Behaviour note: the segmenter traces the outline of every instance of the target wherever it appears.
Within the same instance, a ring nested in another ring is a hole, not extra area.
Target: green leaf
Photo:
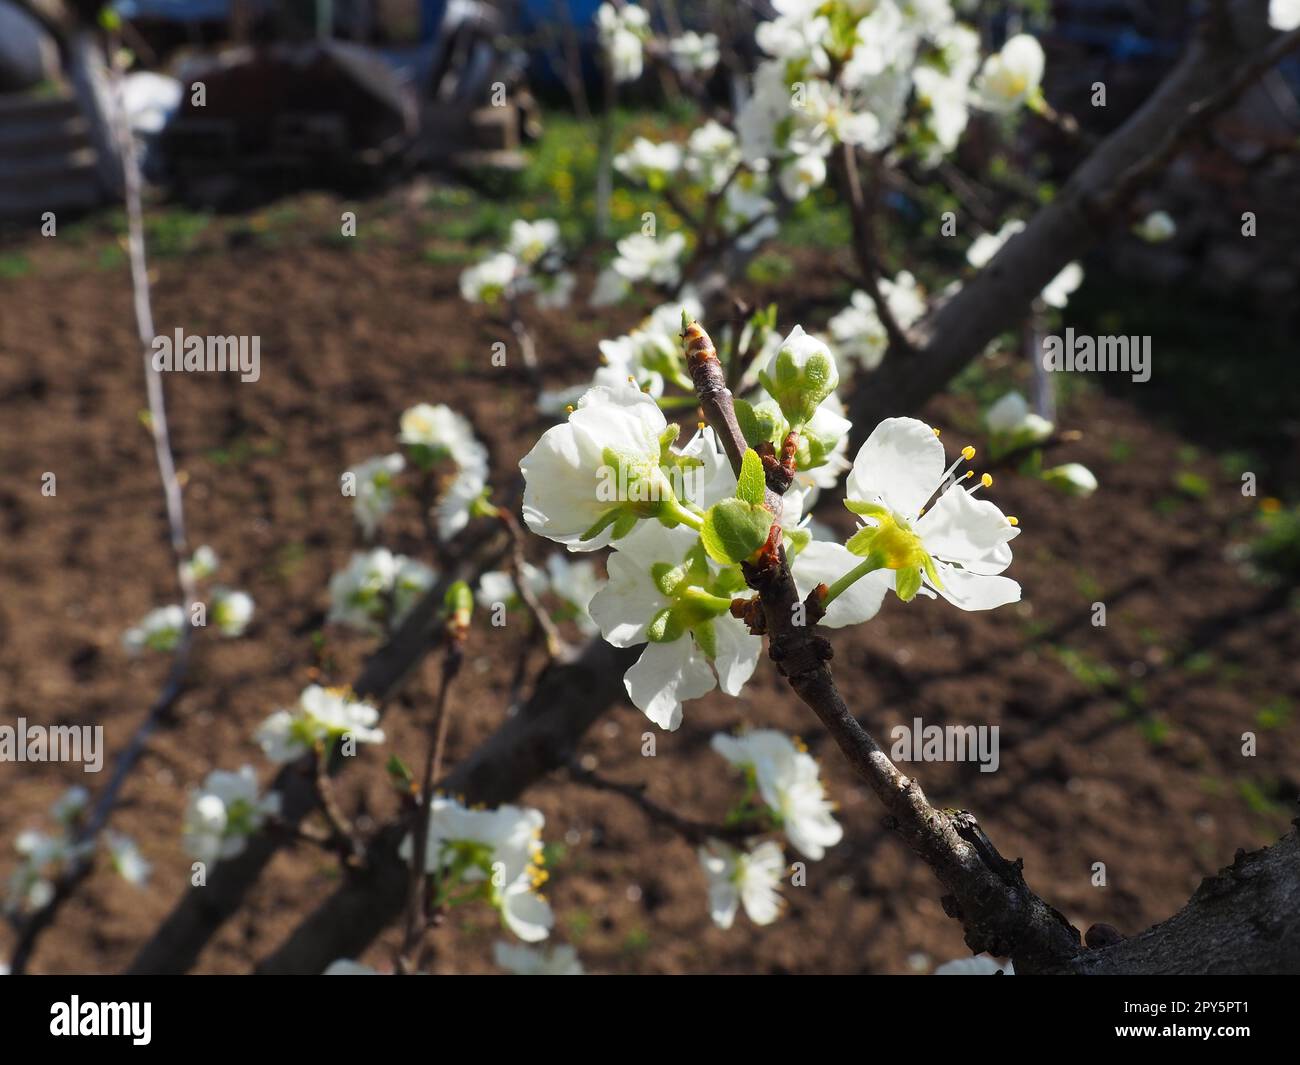
[[[721,501],[709,509],[705,516],[701,533],[701,541],[710,557],[724,565],[740,563],[752,556],[765,542],[774,518],[773,514],[762,507],[736,498]]]
[[[764,500],[766,484],[762,461],[751,447],[744,454],[737,485],[737,497],[744,502],[760,506]]]
[[[415,781],[410,770],[396,754],[391,754],[385,767],[394,784],[403,790],[408,790]]]
[[[765,442],[776,443],[777,439],[784,435],[784,421],[777,406],[771,401],[754,405],[740,399],[735,399],[734,405],[737,421],[748,444],[753,447]]]

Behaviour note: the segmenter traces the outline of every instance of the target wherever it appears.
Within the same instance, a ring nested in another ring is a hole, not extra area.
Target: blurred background
[[[635,139],[689,134],[708,109],[737,109],[757,59],[753,27],[772,12],[763,2],[647,3],[657,26],[717,34],[721,61],[689,87],[666,63],[613,95],[599,61],[594,0],[125,0],[112,4],[0,0],[0,719],[105,724],[110,753],[127,740],[167,667],[123,652],[122,630],[175,591],[131,311],[120,162],[111,124],[114,62],[146,179],[146,226],[158,330],[261,336],[262,380],[176,374],[166,385],[193,542],[214,545],[227,576],[259,604],[249,638],[204,652],[176,717],[156,738],[114,818],[154,866],[144,887],[98,871],[42,940],[37,972],[122,969],[189,883],[179,826],[186,794],[211,768],[260,763],[251,730],[310,681],[344,682],[373,645],[327,626],[328,580],[360,543],[336,480],[349,463],[391,448],[398,415],[415,401],[447,404],[468,417],[490,450],[493,485],[515,486],[518,460],[548,425],[524,369],[491,366],[502,319],[460,299],[460,272],[502,243],[514,218],[557,220],[583,293],[648,210],[668,229],[681,220],[658,192],[609,181],[604,157]],[[1062,375],[1052,460],[1086,464],[1101,486],[1083,499],[1038,479],[999,472],[998,503],[1023,524],[1014,567],[1025,601],[987,616],[889,604],[874,623],[835,635],[837,675],[856,714],[879,735],[910,720],[1001,725],[1001,769],[927,764],[919,774],[933,803],[974,809],[1005,855],[1024,857],[1030,883],[1081,928],[1102,920],[1130,935],[1174,912],[1206,874],[1285,832],[1300,788],[1300,372],[1296,371],[1300,320],[1300,63],[1294,57],[1263,78],[1141,196],[1141,210],[1172,215],[1177,233],[1157,244],[1117,231],[1095,248],[1060,324],[1084,333],[1152,336],[1153,376]],[[688,816],[725,810],[730,789],[708,737],[744,723],[799,733],[821,760],[847,832],[774,927],[713,928],[692,849],[615,798],[556,776],[523,797],[546,812],[558,933],[593,971],[925,972],[965,952],[929,874],[881,827],[875,806],[774,673],[762,667],[742,698],[692,702],[682,731],[661,736],[652,773],[640,756],[641,713],[618,706],[583,741],[590,763]],[[886,253],[936,293],[965,269],[964,251],[934,238],[934,219],[949,209],[989,230],[1050,200],[1095,140],[1120,125],[1159,83],[1186,43],[1193,22],[1182,0],[965,4],[966,16],[992,41],[1024,27],[1045,46],[1047,99],[1081,126],[1082,138],[1029,121],[1010,140],[974,129],[952,163],[970,188],[908,175],[887,189]],[[828,187],[797,203],[731,286],[753,307],[777,302],[781,325],[822,329],[852,293],[849,210]],[[287,849],[199,960],[201,971],[245,971],[340,875],[324,854]],[[556,390],[589,380],[601,340],[628,332],[656,301],[635,293],[626,305],[536,310],[530,322],[543,384]],[[994,345],[921,412],[954,443],[986,444],[985,410],[1005,392],[1035,387],[1015,335]],[[538,650],[511,627],[472,635],[450,754],[463,757],[499,723],[512,694],[505,663]],[[97,785],[76,766],[0,764],[0,880],[19,866],[11,842],[73,784]],[[491,972],[492,916],[468,914],[445,931],[439,968]],[[339,783],[362,828],[392,817],[396,801],[376,762]],[[414,709],[428,705],[428,684],[416,678],[384,725],[397,752],[419,751]],[[396,520],[385,541],[436,566],[414,515]],[[816,516],[843,532],[848,515],[828,496]],[[58,497],[39,494],[43,472],[58,472]],[[1256,214],[1257,236],[1242,239],[1242,212]],[[1095,82],[1107,85],[1107,107],[1089,106]],[[1259,736],[1258,754],[1242,758],[1244,732]],[[1093,603],[1108,605],[1107,626],[1090,624]],[[1093,863],[1107,863],[1107,887],[1092,885]]]

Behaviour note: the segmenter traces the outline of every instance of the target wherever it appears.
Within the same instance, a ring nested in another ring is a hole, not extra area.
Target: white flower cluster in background
[[[816,760],[793,739],[773,730],[756,730],[736,736],[719,732],[712,738],[712,748],[746,775],[747,795],[756,794],[774,826],[784,832],[791,845],[809,860],[821,860],[827,848],[841,841],[844,832],[832,815],[833,806],[827,799]],[[708,879],[710,917],[723,929],[730,928],[740,907],[754,924],[765,925],[777,920],[782,908],[779,886],[788,868],[780,845],[771,839],[743,850],[714,839],[699,850],[699,859]]]
[[[210,868],[219,862],[236,857],[244,851],[249,837],[261,829],[267,818],[279,814],[280,796],[275,792],[259,798],[256,776],[251,766],[244,765],[238,772],[214,770],[206,777],[202,785],[191,792],[184,816],[183,841],[187,853]]]
[[[462,272],[459,282],[461,295],[468,302],[492,305],[502,301],[509,302],[531,293],[540,309],[564,308],[568,305],[575,282],[574,275],[564,267],[563,248],[558,223],[551,219],[531,221],[517,219],[512,223],[505,249],[495,252]]]
[[[546,879],[541,833],[545,817],[535,809],[505,805],[493,810],[472,809],[451,798],[435,796],[430,805],[424,870],[435,877],[437,900],[463,902],[471,898],[481,898],[497,909],[506,928],[529,944],[548,938],[555,917],[540,890]],[[409,835],[401,844],[400,855],[409,863],[415,860],[414,839]]]
[[[552,614],[555,620],[572,620],[584,635],[591,636],[599,633],[599,627],[591,616],[589,608],[592,599],[604,584],[593,562],[585,559],[573,561],[561,554],[551,554],[547,559],[544,569],[525,563],[525,577],[529,590],[538,597],[553,595],[560,603],[560,608]],[[514,579],[510,574],[500,571],[488,571],[481,575],[475,597],[481,606],[490,609],[501,603],[508,609],[519,609],[522,605]]]
[[[379,634],[398,628],[420,596],[435,583],[436,573],[422,563],[380,547],[367,552],[354,552],[346,568],[334,574],[329,583],[330,605],[328,620],[368,634]]]
[[[82,825],[88,812],[90,796],[85,788],[76,785],[63,794],[50,808],[50,815],[60,828],[56,834],[30,829],[20,832],[13,843],[20,859],[10,879],[4,910],[7,915],[29,914],[44,907],[55,897],[57,878],[72,868],[90,859],[96,848],[95,841],[80,838]],[[139,887],[147,883],[152,865],[143,858],[134,840],[120,833],[108,830],[101,836],[111,865],[127,882]]]
[[[125,631],[122,642],[128,653],[134,655],[146,650],[170,653],[178,646],[187,621],[184,606],[173,604],[149,611],[139,623]],[[224,637],[234,638],[244,635],[252,619],[255,605],[251,596],[245,592],[218,585],[213,587],[205,615],[206,621],[214,625]],[[201,545],[192,557],[181,564],[188,579],[198,582],[211,578],[219,568],[219,557],[209,545]]]
[[[347,735],[357,743],[382,743],[385,738],[384,732],[376,727],[380,712],[373,706],[357,699],[347,689],[328,689],[314,684],[303,690],[294,708],[277,710],[260,725],[254,737],[269,760],[278,763],[288,762],[315,750],[319,744],[327,748]]]

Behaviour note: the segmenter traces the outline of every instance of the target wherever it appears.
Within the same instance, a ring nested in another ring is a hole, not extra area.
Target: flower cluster
[[[251,766],[244,765],[238,772],[215,770],[208,774],[202,786],[192,790],[184,816],[183,841],[187,851],[194,859],[210,866],[237,856],[246,848],[248,838],[260,829],[268,817],[279,814],[280,796],[274,792],[259,798],[256,776]]]
[[[526,943],[546,939],[555,921],[549,904],[539,890],[546,880],[541,832],[545,819],[538,810],[507,805],[491,810],[469,808],[451,798],[435,796],[430,803],[424,870],[435,877],[437,901],[455,904],[481,897],[498,910],[507,928]],[[399,851],[407,862],[415,861],[414,838],[407,836]]]
[[[346,568],[334,574],[329,583],[330,606],[328,620],[369,634],[378,634],[398,628],[420,596],[434,584],[437,576],[430,568],[403,555],[395,555],[385,547],[354,553]]]
[[[383,731],[375,727],[380,713],[374,706],[356,699],[348,689],[328,689],[315,684],[304,689],[293,709],[278,709],[258,727],[255,738],[269,759],[277,763],[289,762],[322,746],[328,747],[337,741],[350,736],[356,743],[382,743],[385,738]]]
[[[459,283],[461,295],[466,301],[491,305],[503,300],[509,302],[525,294],[532,294],[540,308],[562,308],[568,305],[575,282],[574,275],[564,267],[563,251],[558,223],[550,219],[531,221],[517,219],[512,223],[506,248],[496,252],[462,272]]]
[[[734,402],[738,422],[750,448],[737,478],[710,429],[702,429],[679,448],[680,427],[668,423],[655,399],[630,383],[589,389],[563,423],[548,430],[520,464],[525,477],[524,518],[531,530],[579,552],[611,546],[607,583],[590,603],[590,613],[605,639],[617,646],[646,645],[638,661],[625,673],[625,686],[634,704],[663,729],[680,727],[683,704],[716,688],[737,696],[756,668],[761,643],[732,604],[748,590],[741,564],[753,560],[779,530],[801,597],[824,585],[825,624],[832,627],[869,620],[891,588],[903,602],[920,594],[942,597],[964,609],[988,609],[1018,600],[1019,584],[1001,574],[1011,562],[1010,540],[1018,534],[1015,521],[975,493],[992,482],[987,474],[971,489],[953,476],[975,453],[968,446],[951,466],[935,430],[916,419],[888,419],[875,429],[852,462],[845,504],[862,522],[846,543],[822,535],[802,516],[815,490],[832,487],[849,464],[843,455],[850,426],[833,396],[840,379],[834,358],[826,344],[797,327],[781,341],[764,347],[769,359],[756,375],[761,390]],[[777,513],[769,509],[760,450],[788,455],[795,478]]]
[[[532,593],[539,597],[550,594],[560,601],[560,608],[552,613],[556,620],[571,620],[584,635],[594,635],[600,630],[590,613],[590,602],[604,584],[593,562],[587,559],[572,561],[561,553],[548,556],[544,569],[524,563],[523,579]],[[522,604],[513,576],[501,571],[487,571],[480,576],[476,597],[481,606],[491,609],[499,603],[508,609],[518,609]]]
[[[50,814],[59,826],[59,833],[52,834],[32,829],[21,831],[13,844],[21,859],[11,877],[3,911],[7,914],[31,913],[44,907],[55,897],[55,879],[71,867],[87,860],[95,851],[95,840],[83,839],[81,829],[89,801],[89,794],[85,788],[76,786],[64,793],[51,807]],[[134,841],[125,835],[111,831],[104,833],[103,839],[113,868],[132,885],[141,886],[147,882],[152,867],[143,857]]]
[[[182,605],[172,604],[149,611],[141,621],[123,634],[123,647],[132,655],[148,650],[168,653],[176,649],[186,625],[186,614]],[[242,591],[216,584],[212,589],[210,603],[195,624],[204,624],[210,620],[224,637],[234,638],[244,635],[252,619],[255,604],[251,596]],[[196,582],[208,579],[215,574],[219,566],[218,556],[209,545],[201,545],[192,557],[181,564],[187,578]]]
[[[818,764],[797,742],[774,730],[757,730],[737,736],[717,733],[711,742],[714,750],[745,773],[746,794],[738,813],[741,818],[751,815],[750,802],[756,798],[762,802],[761,812],[784,833],[793,847],[810,860],[821,860],[827,848],[842,840],[842,829],[832,816],[832,805],[826,798]],[[769,840],[743,851],[715,839],[699,849],[699,859],[708,879],[710,914],[719,928],[730,928],[740,907],[757,926],[773,922],[781,912],[782,901],[778,889],[787,866],[779,843]]]
[[[1068,494],[1081,497],[1091,495],[1099,485],[1089,468],[1075,462],[1045,469],[1040,446],[1056,432],[1054,424],[1031,410],[1025,398],[1018,392],[1012,391],[1000,398],[985,412],[985,422],[989,432],[991,456],[996,459],[1009,455],[1025,454],[1019,468],[1022,474],[1039,478]]]

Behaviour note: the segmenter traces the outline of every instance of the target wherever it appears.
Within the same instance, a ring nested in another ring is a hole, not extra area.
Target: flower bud
[[[801,326],[795,326],[759,378],[763,386],[776,400],[792,428],[800,429],[813,417],[819,406],[838,386],[839,377],[833,356],[825,343],[805,333]]]

